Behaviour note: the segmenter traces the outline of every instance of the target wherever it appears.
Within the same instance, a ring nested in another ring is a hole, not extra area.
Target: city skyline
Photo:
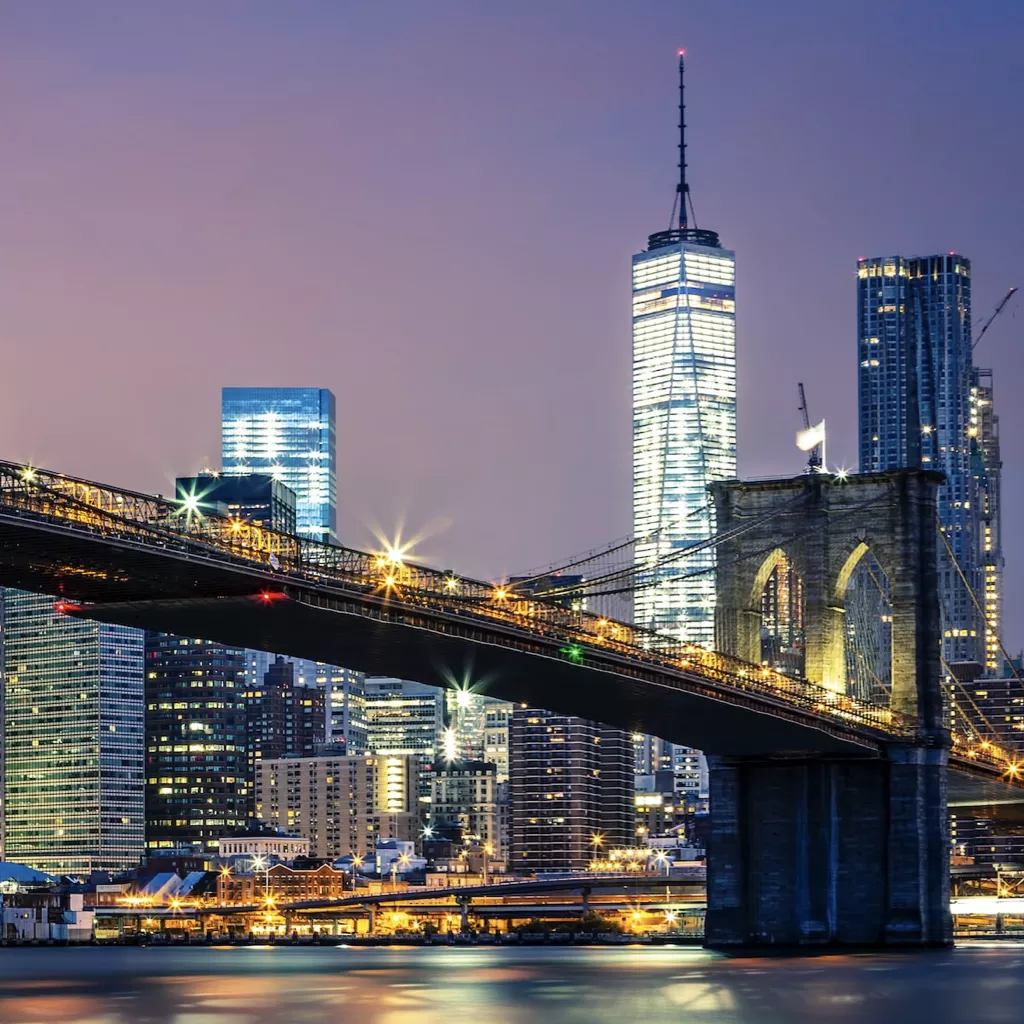
[[[796,379],[806,380],[812,415],[829,414],[831,462],[856,464],[854,324],[848,307],[852,260],[874,251],[963,251],[974,259],[975,311],[983,316],[1022,274],[1011,241],[1018,193],[1007,174],[1018,142],[1005,128],[1016,67],[1004,47],[1020,11],[935,13],[916,3],[893,12],[893,33],[877,39],[849,12],[815,12],[819,46],[809,48],[796,10],[680,16],[674,5],[655,5],[627,24],[611,5],[595,4],[585,20],[549,12],[530,34],[493,11],[463,16],[458,47],[445,35],[451,12],[430,23],[410,9],[407,29],[382,50],[372,17],[319,13],[282,38],[274,14],[237,26],[223,15],[184,5],[180,22],[140,10],[110,31],[70,12],[65,26],[42,25],[30,9],[5,14],[4,44],[23,107],[4,114],[16,156],[8,171],[19,206],[6,210],[13,244],[0,269],[8,332],[18,340],[0,419],[12,456],[167,493],[169,479],[213,460],[211,398],[222,383],[262,383],[287,351],[286,383],[323,382],[339,395],[339,430],[348,436],[373,425],[380,440],[343,455],[341,537],[364,547],[373,518],[387,531],[435,526],[422,555],[487,576],[513,572],[628,532],[628,315],[621,286],[627,259],[651,224],[668,223],[672,159],[671,55],[680,43],[691,51],[693,144],[715,154],[713,167],[694,168],[699,211],[743,257],[739,344],[739,468],[742,475],[800,471],[802,460],[792,447]],[[948,162],[956,192],[925,183],[895,212],[861,200],[873,159],[856,141],[869,133],[898,178]],[[864,101],[868,67],[889,67],[907,108],[898,127],[879,120]],[[913,83],[935,77],[954,54],[971,99],[953,94],[941,120]],[[413,254],[410,279],[398,292],[375,271],[402,231],[432,241]],[[1006,638],[1012,650],[1021,645],[1020,542],[1007,536]],[[1009,310],[977,355],[1006,380],[1015,370],[1013,313]],[[60,412],[42,417],[25,384],[45,377],[53,400],[70,408],[87,379],[97,399],[72,419]],[[494,496],[509,473],[559,510],[495,510]],[[392,113],[422,75],[428,132]],[[272,39],[284,87],[268,96],[254,71]],[[1004,506],[1012,510],[1022,494],[1020,455],[1005,451]],[[441,275],[484,238],[495,267]],[[510,281],[517,300],[502,327],[480,331],[482,310],[498,307]],[[418,142],[417,201],[400,201],[408,176],[397,154]],[[487,71],[494,37],[519,54],[499,83]],[[514,426],[494,410],[515,408],[525,393],[547,412]],[[59,305],[41,301],[43,259],[65,281]],[[328,59],[311,29],[356,48],[352,60]],[[961,150],[945,127],[951,114],[972,119],[971,145]],[[177,354],[158,371],[166,402],[153,401],[150,351]],[[233,46],[215,56],[194,40],[232,27]],[[580,263],[560,277],[555,240],[571,240]],[[786,282],[801,267],[799,322],[787,313]],[[84,146],[59,101],[71,85],[73,118],[95,139]],[[585,280],[591,297],[584,308],[557,297]],[[1003,437],[1020,436],[1021,414],[1006,403]],[[438,383],[426,416],[417,384],[430,373]],[[481,216],[483,195],[501,197],[501,217]],[[373,99],[352,100],[359,80],[374,82]],[[317,117],[279,118],[283,106],[308,108]],[[175,81],[181,62],[190,61],[190,86]],[[86,363],[101,338],[110,357]],[[465,459],[480,467],[471,480],[458,468]],[[193,88],[211,99],[197,112]],[[53,168],[75,165],[74,181]],[[150,74],[134,81],[140,58]]]

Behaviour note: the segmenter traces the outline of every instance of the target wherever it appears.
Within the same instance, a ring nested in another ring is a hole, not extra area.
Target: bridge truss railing
[[[344,592],[378,597],[382,611],[398,612],[401,606],[425,609],[436,615],[496,622],[532,638],[541,637],[560,643],[560,654],[572,662],[606,668],[608,655],[670,672],[683,672],[823,717],[891,735],[912,735],[916,724],[878,705],[656,632],[589,613],[572,596],[550,599],[517,590],[515,583],[489,583],[407,562],[397,553],[373,553],[309,540],[257,526],[245,520],[199,510],[194,504],[114,488],[18,464],[0,462],[0,505],[5,511],[113,539],[263,571],[266,575],[266,593],[291,583],[337,588]]]

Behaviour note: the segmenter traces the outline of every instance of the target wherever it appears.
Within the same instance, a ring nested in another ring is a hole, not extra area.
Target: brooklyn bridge
[[[443,686],[453,673],[471,676],[479,692],[696,746],[709,754],[712,811],[708,858],[707,943],[714,946],[836,944],[944,945],[950,942],[948,807],[1012,809],[1024,804],[1019,752],[1005,748],[943,670],[937,579],[942,537],[936,525],[937,473],[910,470],[842,477],[820,474],[760,482],[727,481],[710,485],[715,535],[700,547],[716,551],[716,650],[708,650],[597,612],[605,598],[648,585],[654,565],[598,570],[584,558],[523,578],[490,582],[416,564],[399,551],[368,552],[314,542],[205,509],[195,497],[172,501],[14,463],[0,463],[0,585],[54,596],[54,612],[267,650]],[[843,666],[845,598],[852,572],[868,553],[886,573],[891,609],[891,682],[881,700],[850,693]],[[800,679],[761,662],[762,591],[771,571],[784,560],[801,575],[806,658]]]

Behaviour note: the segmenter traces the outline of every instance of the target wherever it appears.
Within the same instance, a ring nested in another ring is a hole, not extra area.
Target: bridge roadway
[[[14,464],[0,462],[0,585],[58,596],[55,607],[68,614],[344,665],[367,672],[447,686],[452,678],[470,678],[478,692],[661,737],[726,756],[819,754],[875,758],[892,740],[911,739],[915,728],[888,710],[773,671],[555,603],[528,597],[508,585],[495,585],[408,563],[395,554],[375,554],[298,539],[221,515],[201,514],[189,505]],[[954,752],[953,765],[963,776],[953,797],[961,803],[1024,801],[1017,775],[1007,776],[1005,762],[972,752]]]

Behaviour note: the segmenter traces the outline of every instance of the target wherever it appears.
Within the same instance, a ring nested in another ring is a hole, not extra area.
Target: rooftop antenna
[[[688,226],[687,219],[687,205],[692,210],[692,201],[689,195],[689,186],[686,179],[685,104],[685,50],[680,49],[678,53],[679,66],[679,182],[677,186],[679,215],[679,230],[686,230]]]
[[[679,86],[679,175],[668,229],[649,236],[649,249],[686,242],[716,248],[721,246],[716,232],[698,229],[694,207],[687,178],[685,106],[685,50],[679,49],[678,54]],[[675,214],[678,208],[678,220]]]

